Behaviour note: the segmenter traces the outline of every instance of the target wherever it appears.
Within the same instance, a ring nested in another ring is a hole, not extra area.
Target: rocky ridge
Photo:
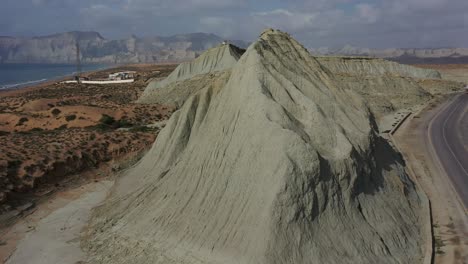
[[[206,87],[213,84],[219,86],[223,86],[227,81],[229,77],[229,70],[232,69],[244,52],[244,50],[230,44],[224,44],[208,50],[196,59],[190,62],[186,62],[181,64],[166,78],[162,80],[154,80],[148,85],[143,94],[137,102],[144,103],[157,103],[174,104],[180,107],[189,96]]]
[[[377,118],[378,119],[383,116],[405,108],[425,103],[432,98],[431,91],[436,90],[443,90],[420,84],[424,80],[432,79],[439,82],[441,88],[447,83],[441,80],[440,73],[434,70],[418,68],[381,59],[357,57],[317,57],[317,60],[325,67],[331,71],[343,86],[358,93],[366,99],[366,103]]]

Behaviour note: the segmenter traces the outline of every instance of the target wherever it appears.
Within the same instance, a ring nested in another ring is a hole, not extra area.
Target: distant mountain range
[[[72,64],[76,63],[76,43],[79,43],[80,53],[81,60],[83,64],[95,63],[111,64],[116,63],[144,63],[167,62],[179,62],[193,59],[205,50],[215,46],[223,42],[222,38],[213,34],[199,33],[177,35],[166,37],[151,37],[139,38],[135,36],[126,39],[116,40],[110,40],[106,39],[96,32],[80,32],[76,31],[46,36],[29,38],[19,37],[0,37],[0,63],[49,63]],[[247,43],[240,41],[230,41],[234,44],[240,46],[247,46]]]
[[[313,54],[318,55],[333,55],[356,56],[361,56],[383,58],[408,64],[423,63],[439,63],[443,64],[448,63],[468,63],[468,48],[437,48],[433,49],[427,48],[418,49],[412,48],[402,48],[380,49],[361,48],[347,45],[340,49],[320,48],[308,50]]]
[[[0,37],[0,63],[43,63],[72,64],[76,63],[76,43],[79,43],[81,60],[83,64],[101,64],[176,62],[187,61],[195,58],[204,51],[223,42],[222,38],[213,34],[201,33],[183,34],[166,37],[157,36],[140,38],[133,35],[127,39],[113,40],[106,39],[96,32],[85,32],[75,31],[46,36],[29,38],[23,37]],[[409,49],[379,49],[359,48],[348,45],[340,49],[321,48],[315,49],[309,49],[312,54],[321,55],[369,56],[388,59],[404,63],[468,63],[468,48]],[[247,47],[249,43],[242,41],[229,41],[233,44],[243,48]]]

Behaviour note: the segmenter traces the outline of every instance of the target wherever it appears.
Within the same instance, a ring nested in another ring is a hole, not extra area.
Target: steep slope
[[[223,86],[228,80],[230,72],[228,72],[237,62],[243,53],[245,51],[231,44],[223,44],[205,52],[193,61],[180,64],[168,77],[161,81],[157,80],[150,83],[145,90],[138,102],[143,103],[154,103],[175,104],[179,106],[191,95],[213,83],[217,83],[217,86]]]
[[[416,105],[424,103],[431,99],[430,92],[420,85],[420,80],[429,78],[431,79],[440,80],[440,73],[434,70],[417,68],[380,59],[356,57],[318,57],[317,59],[321,64],[332,72],[342,85],[357,92],[365,98],[368,105],[374,114],[378,119],[387,114]]]
[[[0,63],[61,63],[68,64],[76,62],[76,44],[78,40],[81,47],[85,47],[93,43],[97,43],[100,45],[105,42],[104,38],[97,32],[66,32],[68,33],[58,34],[48,36],[29,38],[10,38],[6,37],[0,38]]]
[[[121,178],[107,202],[95,210],[84,245],[91,257],[90,263],[262,263],[268,264],[300,263],[420,263],[425,239],[421,232],[427,200],[415,187],[406,174],[398,154],[383,140],[376,135],[373,119],[356,93],[339,85],[329,71],[325,69],[298,43],[285,33],[268,29],[252,44],[234,67],[227,83],[217,94],[212,87],[204,89],[188,99],[182,108],[173,115],[151,150],[138,165]]]

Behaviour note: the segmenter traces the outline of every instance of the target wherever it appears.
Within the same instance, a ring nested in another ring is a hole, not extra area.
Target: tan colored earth
[[[174,69],[174,65],[146,65],[138,66],[130,65],[126,67],[86,74],[93,78],[107,76],[109,72],[126,69],[138,71],[136,83],[104,86],[96,85],[49,83],[29,88],[0,92],[0,160],[0,213],[6,212],[30,200],[33,195],[42,193],[41,188],[53,188],[68,176],[96,167],[105,162],[109,162],[131,155],[135,155],[147,149],[156,138],[159,128],[152,129],[145,126],[168,119],[173,111],[173,107],[161,105],[142,105],[133,103],[140,95],[150,79],[165,77]]]

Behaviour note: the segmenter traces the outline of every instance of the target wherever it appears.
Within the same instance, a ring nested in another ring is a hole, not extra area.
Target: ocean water
[[[76,71],[76,65],[50,64],[0,64],[0,90],[3,89],[19,88],[40,83],[49,80],[51,80],[66,76],[73,75]],[[83,72],[109,68],[109,65],[82,65],[82,70]]]

